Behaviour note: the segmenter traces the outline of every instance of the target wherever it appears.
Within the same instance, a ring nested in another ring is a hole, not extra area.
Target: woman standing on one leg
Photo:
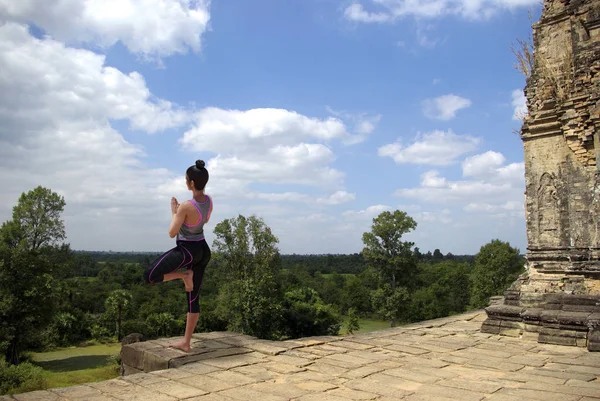
[[[211,198],[203,192],[209,177],[204,161],[198,160],[195,165],[188,168],[186,172],[186,182],[188,190],[192,190],[192,199],[179,204],[176,198],[171,199],[172,220],[169,229],[169,234],[172,239],[177,235],[176,246],[159,257],[148,266],[144,274],[146,282],[151,284],[178,279],[183,280],[187,294],[188,309],[185,333],[183,340],[169,345],[189,353],[191,340],[199,315],[199,293],[203,278],[205,269],[211,257],[211,251],[205,239],[203,228],[210,218],[213,206]]]

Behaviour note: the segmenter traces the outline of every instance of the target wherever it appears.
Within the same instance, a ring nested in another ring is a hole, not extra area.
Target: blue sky
[[[534,0],[449,1],[363,0],[254,0],[191,1],[183,0],[54,0],[38,4],[33,0],[18,3],[0,0],[0,145],[1,220],[6,220],[20,193],[41,184],[63,194],[68,204],[64,214],[69,242],[74,249],[162,250],[174,243],[167,235],[170,196],[189,199],[182,180],[185,169],[199,158],[206,160],[211,176],[207,192],[213,195],[216,210],[206,232],[211,243],[214,224],[230,216],[255,214],[263,218],[279,238],[283,253],[353,253],[362,250],[361,235],[370,228],[371,219],[384,210],[402,209],[418,221],[418,228],[406,237],[422,250],[472,254],[493,238],[500,238],[525,251],[523,153],[515,113],[523,113],[523,77],[515,70],[510,44],[530,34],[529,9],[537,19],[541,6]]]

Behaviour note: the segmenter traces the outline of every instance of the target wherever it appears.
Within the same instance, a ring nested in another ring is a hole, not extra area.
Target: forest
[[[416,228],[417,223],[403,211],[383,212],[374,219],[370,231],[363,234],[364,249],[349,255],[281,255],[278,248],[278,238],[260,217],[238,215],[217,223],[211,245],[212,255],[202,286],[200,319],[196,331],[229,330],[275,340],[317,335],[337,335],[351,333],[359,328],[361,319],[368,318],[388,321],[390,326],[451,315],[487,306],[490,296],[501,294],[524,270],[524,258],[509,243],[494,239],[482,245],[477,255],[445,255],[438,249],[424,253],[412,243],[402,240],[402,236]],[[183,335],[187,308],[183,283],[178,280],[152,285],[145,283],[142,270],[160,254],[73,251],[67,242],[62,215],[65,199],[48,188],[38,187],[22,195],[13,209],[13,217],[0,226],[0,350],[5,357],[0,362],[0,393],[40,388],[34,366],[27,359],[27,353],[95,341],[117,341],[129,333],[141,333],[145,339]]]

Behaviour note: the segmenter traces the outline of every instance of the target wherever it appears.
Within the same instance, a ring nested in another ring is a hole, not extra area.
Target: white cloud
[[[51,39],[36,39],[28,33],[27,27],[13,23],[6,23],[0,26],[0,117],[0,179],[2,190],[0,216],[3,220],[10,216],[10,206],[16,202],[20,193],[42,184],[64,195],[67,201],[65,217],[69,238],[92,244],[108,243],[106,233],[119,232],[119,238],[128,238],[128,246],[139,249],[157,248],[157,242],[166,237],[165,228],[151,223],[168,218],[170,193],[164,192],[175,179],[173,173],[164,168],[149,168],[144,164],[145,150],[138,145],[129,142],[109,124],[113,120],[129,121],[134,128],[149,132],[175,127],[188,120],[186,112],[163,100],[153,98],[140,75],[136,73],[126,74],[104,65],[104,57],[86,50],[69,48]],[[138,235],[141,218],[149,236],[148,242]],[[153,201],[140,208],[140,196]],[[91,225],[96,225],[102,221],[97,230],[88,230]],[[149,235],[158,229],[161,235]]]
[[[239,195],[245,198],[254,199],[260,199],[275,202],[290,202],[313,203],[324,205],[337,205],[349,202],[355,199],[355,194],[344,191],[337,191],[328,196],[322,197],[315,197],[307,194],[296,192],[269,193],[261,192],[248,192],[244,195]]]
[[[463,204],[466,211],[474,211],[478,206],[467,207],[466,205],[496,204],[499,200],[511,205],[522,202],[524,187],[524,163],[513,163],[506,165],[504,156],[496,152],[487,152],[466,159],[463,163],[463,176],[473,178],[473,180],[452,181],[441,176],[439,172],[434,170],[426,172],[421,175],[420,186],[415,188],[406,188],[397,190],[396,195],[425,202],[447,204]]]
[[[426,211],[418,212],[411,216],[415,219],[418,225],[426,222],[431,223],[436,223],[447,224],[452,222],[453,220],[451,216],[451,211],[448,209],[444,209],[440,211],[429,212],[431,211]]]
[[[151,132],[155,132],[181,125],[189,121],[189,113],[162,99],[154,100],[141,75],[135,72],[126,75],[114,68],[104,65],[105,57],[85,50],[69,48],[51,39],[40,40],[31,36],[25,26],[10,23],[0,26],[0,61],[3,73],[0,78],[4,103],[0,113],[7,129],[7,124],[25,125],[42,128],[51,120],[56,124],[62,121],[89,121],[128,120],[133,128]],[[23,139],[27,137],[25,131],[14,137]]]
[[[341,120],[331,117],[323,119],[307,117],[296,112],[283,109],[226,110],[217,108],[206,108],[196,113],[194,126],[187,131],[179,141],[184,150],[196,152],[208,152],[216,155],[208,161],[207,166],[211,172],[211,176],[221,180],[235,180],[235,184],[240,186],[235,192],[248,192],[251,183],[276,184],[295,184],[315,186],[343,191],[344,173],[330,166],[336,158],[330,146],[319,142],[330,142],[337,139],[343,142],[352,137]]]
[[[426,117],[445,121],[450,120],[456,117],[456,113],[460,110],[470,107],[472,103],[470,100],[453,94],[446,95],[443,95],[436,98],[423,100],[422,104],[423,112]]]
[[[345,211],[342,215],[346,217],[352,218],[371,219],[377,217],[381,212],[393,209],[389,206],[380,204],[370,206],[365,209],[361,210],[349,210]]]
[[[378,23],[387,22],[393,19],[390,14],[383,12],[369,12],[365,10],[361,3],[353,3],[344,10],[344,16],[349,20],[370,23]]]
[[[344,9],[344,17],[349,20],[366,23],[390,23],[407,16],[423,19],[427,18],[431,19],[443,17],[449,15],[457,15],[468,20],[479,19],[486,19],[501,11],[534,6],[538,4],[538,0],[369,0],[363,0],[362,2],[356,1]],[[372,4],[368,11],[363,4]]]
[[[448,132],[440,131],[435,131],[417,136],[411,145],[405,147],[399,142],[397,142],[379,147],[378,152],[379,156],[393,158],[397,164],[407,163],[433,165],[449,165],[455,162],[458,157],[475,150],[480,142],[478,138],[466,135],[458,135],[449,130]]]
[[[329,205],[337,205],[349,202],[355,199],[355,193],[349,193],[345,191],[336,191],[336,192],[327,197],[316,199],[317,203]]]
[[[465,211],[479,213],[477,212],[490,213],[496,213],[500,211],[519,212],[517,213],[523,214],[524,210],[524,202],[512,201],[508,201],[506,202],[497,204],[483,203],[471,203],[467,204],[464,208]]]
[[[498,181],[519,185],[524,181],[524,163],[512,163],[504,166],[506,159],[500,152],[488,151],[484,153],[466,158],[462,163],[463,177],[471,177],[485,181]]]
[[[516,89],[512,91],[512,106],[514,110],[512,118],[514,120],[521,121],[527,116],[528,112],[527,107],[527,103],[526,105],[527,100],[522,89]]]
[[[503,165],[505,161],[505,158],[500,152],[488,151],[487,152],[469,157],[468,157],[462,162],[463,176],[467,177],[482,178],[488,177],[492,174],[496,173],[497,169]]]
[[[337,111],[328,106],[326,108],[329,113],[345,122],[348,125],[352,125],[354,135],[346,138],[342,141],[347,145],[357,144],[364,141],[368,136],[374,132],[382,117],[380,114],[374,115],[370,115],[367,113],[352,113],[344,111]]]
[[[431,188],[444,188],[447,184],[447,180],[443,177],[440,176],[438,171],[432,170],[427,172],[426,172],[421,175],[421,186]]]
[[[260,155],[267,149],[271,149],[278,145],[283,146],[295,145],[303,141],[312,140],[325,141],[335,139],[345,139],[350,136],[341,120],[332,117],[324,119],[306,117],[296,112],[283,109],[263,108],[244,110],[230,110],[211,107],[200,110],[196,115],[194,127],[187,131],[180,141],[182,145],[196,151],[231,154],[235,148],[237,154],[255,153]]]
[[[26,0],[0,0],[0,19],[38,25],[55,39],[71,44],[89,44],[109,47],[120,41],[133,53],[151,57],[158,57],[201,50],[201,38],[207,29],[210,20],[209,0]]]

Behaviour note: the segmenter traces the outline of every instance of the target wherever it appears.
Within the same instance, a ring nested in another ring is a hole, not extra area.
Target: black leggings
[[[151,284],[163,282],[165,274],[172,273],[182,268],[193,269],[193,290],[187,293],[187,299],[189,306],[188,311],[191,313],[199,313],[199,293],[202,283],[206,266],[211,258],[211,251],[205,239],[201,241],[176,241],[177,246],[166,252],[154,260],[146,269],[144,273],[144,277],[147,283]]]

